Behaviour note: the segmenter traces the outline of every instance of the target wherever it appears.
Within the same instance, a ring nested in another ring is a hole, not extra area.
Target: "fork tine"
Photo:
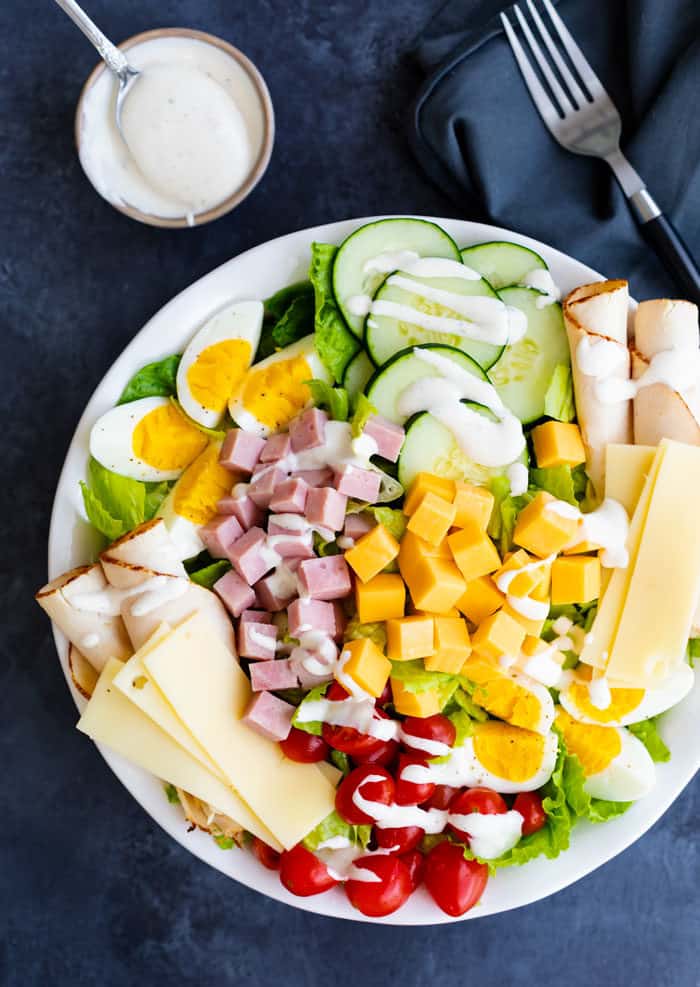
[[[556,136],[555,129],[560,120],[559,115],[549,95],[541,84],[527,57],[517,36],[505,14],[501,12],[500,17],[508,40],[521,73],[535,105],[550,131]]]
[[[562,110],[566,114],[574,112],[574,108],[551,68],[532,32],[517,3],[513,8],[532,53]]]
[[[528,8],[532,18],[564,81],[571,95],[580,108],[585,105],[588,101],[554,43],[550,34],[542,20],[532,0],[526,0]]]
[[[553,25],[557,32],[560,40],[568,55],[578,72],[583,82],[588,89],[592,97],[610,97],[605,89],[554,7],[549,0],[542,0],[544,6],[548,13]]]

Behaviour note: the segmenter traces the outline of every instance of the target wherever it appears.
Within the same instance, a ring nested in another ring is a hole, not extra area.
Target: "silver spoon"
[[[134,83],[141,73],[130,65],[124,53],[111,42],[83,10],[75,0],[54,0],[58,5],[72,20],[94,46],[108,67],[117,78],[119,85],[116,104],[116,124],[121,134],[121,115],[124,103]]]

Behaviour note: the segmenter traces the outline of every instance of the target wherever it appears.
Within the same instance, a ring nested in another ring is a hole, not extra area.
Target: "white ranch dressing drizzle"
[[[452,747],[442,742],[428,738],[420,737],[412,733],[405,730],[400,726],[397,739],[401,741],[408,747],[425,753],[430,757],[437,757],[448,756],[452,751]]]
[[[594,379],[594,392],[598,400],[603,404],[614,403],[631,399],[634,395],[636,388],[631,380],[615,376],[621,369],[626,368],[629,360],[629,354],[626,346],[612,339],[591,334],[582,336],[576,347],[576,361],[579,369],[583,375]]]
[[[526,658],[520,663],[520,667],[524,674],[549,688],[561,688],[568,674],[562,668],[561,660],[562,655],[555,642],[551,642],[547,649]]]
[[[133,616],[144,616],[162,604],[177,598],[187,592],[190,584],[186,578],[167,575],[156,575],[135,586],[120,589],[110,586],[95,592],[70,594],[70,599],[64,594],[67,603],[75,609],[107,616],[117,616],[121,614],[122,606],[126,600],[136,597],[129,610]]]
[[[626,546],[629,530],[629,517],[623,505],[611,498],[605,498],[597,508],[588,513],[582,513],[577,507],[560,500],[555,500],[546,504],[546,510],[565,518],[578,521],[579,525],[577,532],[570,546],[585,541],[601,546],[600,561],[602,566],[609,568],[626,568],[629,563],[629,553]]]
[[[529,480],[529,474],[527,466],[520,462],[515,462],[507,467],[506,474],[510,487],[510,493],[514,496],[519,496],[527,492]]]
[[[388,718],[382,718],[377,715],[373,699],[358,698],[351,696],[342,700],[330,700],[323,698],[302,703],[297,709],[296,718],[299,722],[313,722],[318,721],[335,726],[351,727],[361,733],[383,740],[392,740],[398,737],[399,722]]]
[[[519,596],[508,592],[512,583],[521,573],[532,571],[551,565],[556,556],[551,555],[544,559],[540,559],[527,563],[520,567],[499,574],[494,580],[498,589],[505,594],[508,605],[519,614],[529,620],[544,620],[549,615],[549,604],[544,601],[533,600],[529,595]]]
[[[379,273],[387,274],[396,270],[403,269],[414,262],[419,260],[419,254],[413,251],[407,250],[398,250],[396,251],[386,251],[368,259],[363,266],[363,272],[369,274]]]
[[[516,568],[498,574],[494,579],[497,587],[502,593],[507,594],[513,581],[521,574],[550,566],[556,558],[556,554],[553,554],[543,559],[537,559]]]
[[[520,283],[525,287],[532,288],[542,293],[542,297],[537,299],[536,304],[537,309],[541,309],[560,300],[561,296],[560,290],[547,269],[537,268],[526,273],[522,278]]]
[[[437,370],[441,376],[426,376],[415,381],[403,390],[397,401],[397,408],[400,414],[408,417],[420,411],[428,411],[452,432],[458,445],[474,461],[486,467],[500,467],[513,463],[526,447],[521,422],[506,408],[492,385],[473,376],[452,361],[430,350],[414,347],[414,355]],[[498,420],[492,421],[464,404],[463,400],[475,402],[488,408]]]
[[[607,709],[611,705],[612,697],[609,685],[604,675],[594,675],[591,679],[588,685],[589,698],[592,705],[599,710]]]
[[[253,625],[248,627],[247,634],[252,642],[270,651],[275,652],[277,643],[274,636],[265,634]]]

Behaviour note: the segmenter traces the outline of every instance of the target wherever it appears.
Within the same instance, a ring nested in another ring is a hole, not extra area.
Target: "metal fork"
[[[619,112],[550,1],[542,0],[557,39],[575,68],[586,94],[568,66],[543,19],[532,0],[526,1],[539,42],[517,3],[513,8],[527,45],[549,88],[547,92],[508,17],[502,12],[500,16],[508,40],[531,97],[547,128],[558,143],[572,153],[601,158],[608,163],[627,198],[632,211],[644,234],[686,298],[700,304],[700,273],[690,252],[668,218],[661,211],[640,177],[620,150],[621,120]]]

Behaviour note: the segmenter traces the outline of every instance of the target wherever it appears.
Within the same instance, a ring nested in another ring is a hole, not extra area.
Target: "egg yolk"
[[[248,373],[243,390],[242,399],[243,406],[255,417],[258,422],[274,431],[284,428],[307,404],[311,396],[305,382],[313,377],[313,373],[306,359],[302,355],[289,359],[272,362],[266,366]]]
[[[597,774],[606,768],[621,753],[622,741],[616,728],[581,723],[575,720],[564,710],[560,708],[555,722],[563,736],[568,752],[575,755],[579,758],[586,777]]]
[[[160,406],[147,413],[138,423],[134,429],[132,437],[132,447],[135,456],[150,466],[163,471],[178,470],[182,469],[192,462],[207,445],[208,439],[203,433],[189,423],[173,405],[169,403]]]
[[[198,525],[206,524],[216,513],[216,502],[231,491],[232,474],[218,463],[218,459],[220,446],[213,442],[188,468],[179,479],[173,493],[173,508],[176,514]]]
[[[568,691],[568,695],[581,715],[601,723],[609,723],[620,719],[638,707],[644,698],[645,690],[636,688],[610,688],[611,701],[610,705],[602,709],[595,706],[590,700],[590,694],[587,686],[580,683],[574,683]]]
[[[230,397],[251,364],[251,345],[247,340],[231,339],[213,344],[201,351],[187,371],[187,383],[192,396],[204,409],[223,414]]]
[[[473,746],[476,757],[482,766],[497,777],[514,782],[523,782],[533,777],[541,767],[545,746],[545,739],[543,735],[508,724],[494,721],[474,725]]]
[[[477,684],[472,697],[474,702],[481,706],[494,716],[516,726],[531,730],[537,730],[540,725],[542,710],[539,698],[533,693],[487,661],[476,658],[469,658],[462,670],[462,674]]]

